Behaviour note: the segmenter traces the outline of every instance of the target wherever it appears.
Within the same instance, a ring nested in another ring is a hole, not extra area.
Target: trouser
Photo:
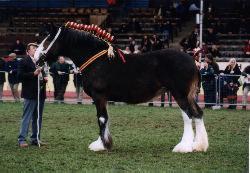
[[[77,101],[80,102],[82,102],[83,96],[83,87],[81,86],[76,86],[76,87]]]
[[[13,84],[10,83],[9,86],[10,84],[11,91],[13,96],[15,100],[15,101],[19,101],[20,99],[19,93],[18,90],[19,83]]]
[[[164,107],[165,99],[165,92],[164,90],[161,94],[161,107]],[[172,107],[172,96],[170,92],[171,91],[167,91],[168,98],[169,106]]]
[[[20,133],[18,139],[19,142],[24,141],[25,141],[26,137],[27,137],[29,128],[30,120],[32,120],[32,131],[31,138],[30,136],[31,141],[36,141],[37,137],[37,120],[38,116],[37,108],[38,104],[37,100],[33,99],[24,99],[23,112],[23,114],[21,122]],[[40,100],[39,113],[39,132],[42,132],[41,131],[42,121],[42,117],[44,105],[44,100]],[[39,141],[40,139],[40,133],[39,134]]]
[[[64,99],[64,96],[66,89],[68,83],[58,83],[57,86],[57,95],[55,99],[61,101],[65,100]]]
[[[3,92],[3,84],[0,84],[0,102],[2,100]]]
[[[243,106],[246,106],[247,103],[248,93],[250,90],[250,86],[245,86],[243,90],[243,97],[242,102]]]

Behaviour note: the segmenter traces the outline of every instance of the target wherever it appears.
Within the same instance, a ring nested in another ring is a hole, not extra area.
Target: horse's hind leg
[[[195,125],[196,132],[194,141],[193,146],[193,151],[206,151],[209,145],[208,140],[208,138],[204,123],[202,116],[200,117],[194,117]],[[196,102],[195,104],[196,108],[201,111],[200,107],[199,107]]]
[[[174,147],[173,152],[179,152],[184,153],[191,152],[193,151],[193,147],[194,133],[192,125],[192,118],[188,112],[187,110],[188,108],[188,103],[186,101],[179,99],[181,100],[177,100],[177,102],[179,105],[181,109],[183,121],[184,121],[184,130],[182,138],[180,142]]]
[[[105,99],[101,98],[95,100],[96,110],[97,108],[97,114],[99,129],[100,129],[99,133],[99,137],[96,141],[92,142],[89,146],[89,149],[95,151],[110,150],[112,146],[112,139],[109,130],[109,120],[107,110],[106,108],[107,102]]]
[[[173,150],[173,152],[181,152],[183,153],[195,151],[206,151],[208,147],[208,140],[206,130],[203,122],[202,115],[202,111],[199,107],[195,102],[194,100],[190,101],[189,102],[187,98],[176,98],[176,100],[181,109],[184,123],[184,130],[182,138],[179,144],[177,144]],[[196,135],[194,138],[194,134],[192,124],[192,119],[193,117],[195,121],[196,131]]]

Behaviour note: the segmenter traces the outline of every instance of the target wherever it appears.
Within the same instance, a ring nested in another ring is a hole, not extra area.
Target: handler
[[[28,147],[28,143],[26,142],[26,138],[28,134],[29,124],[30,124],[30,120],[32,120],[32,134],[30,138],[31,145],[38,145],[37,136],[37,113],[38,99],[37,101],[38,93],[38,77],[39,75],[40,85],[40,104],[39,113],[40,111],[39,120],[39,131],[41,130],[42,121],[42,117],[44,105],[44,103],[46,96],[46,87],[47,77],[43,76],[42,70],[40,67],[36,69],[36,65],[34,59],[34,55],[37,48],[37,44],[33,43],[29,43],[26,50],[27,56],[20,61],[18,68],[18,77],[20,81],[22,84],[22,88],[21,97],[24,98],[23,114],[21,122],[20,133],[18,139],[18,143],[21,148]],[[44,145],[45,144],[40,141],[40,133],[39,133],[39,137],[40,145]]]

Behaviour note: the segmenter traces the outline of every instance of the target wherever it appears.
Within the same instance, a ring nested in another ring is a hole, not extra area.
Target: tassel
[[[110,45],[112,44],[107,44],[109,45],[108,52],[108,57],[110,58],[114,58],[115,54],[114,56],[114,51],[112,46]]]

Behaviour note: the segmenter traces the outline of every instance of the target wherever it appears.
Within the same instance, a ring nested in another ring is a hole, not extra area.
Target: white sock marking
[[[104,146],[100,136],[99,136],[97,140],[93,142],[89,145],[89,149],[93,151],[101,151],[106,150]]]
[[[100,117],[99,120],[100,122],[104,124],[105,122],[105,118],[104,117]]]
[[[191,152],[193,151],[192,147],[193,143],[194,135],[192,124],[192,119],[190,119],[186,113],[182,110],[180,111],[182,111],[182,115],[184,123],[184,130],[182,138],[180,143],[176,145],[174,149],[173,148],[173,152],[183,152],[181,153]]]
[[[207,134],[203,120],[204,119],[195,119],[195,124],[196,132],[195,139],[193,145],[193,150],[198,151],[206,151],[209,145],[208,142],[208,138]]]

